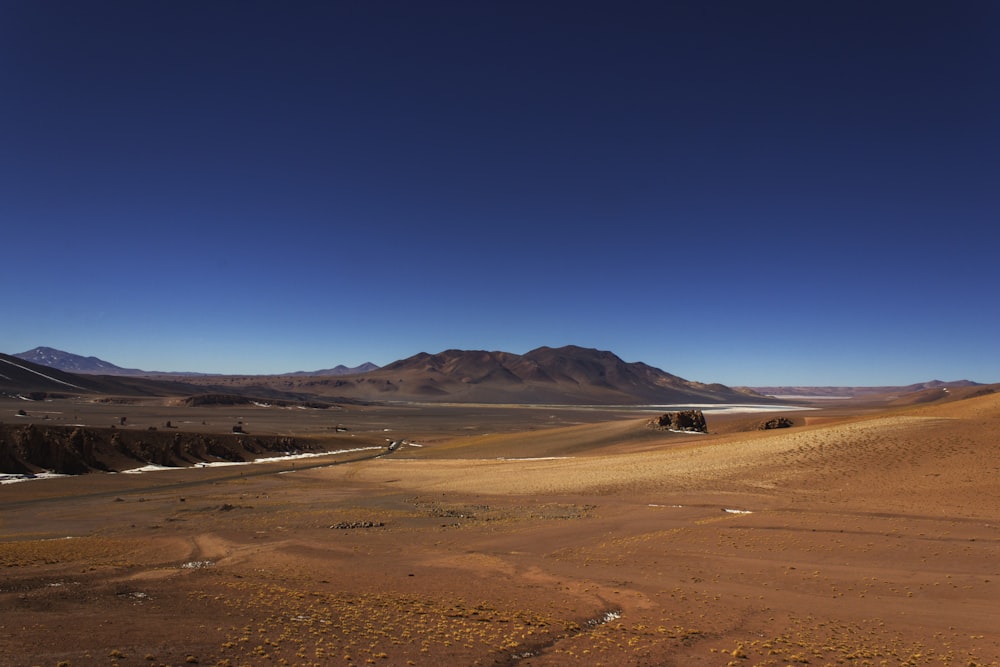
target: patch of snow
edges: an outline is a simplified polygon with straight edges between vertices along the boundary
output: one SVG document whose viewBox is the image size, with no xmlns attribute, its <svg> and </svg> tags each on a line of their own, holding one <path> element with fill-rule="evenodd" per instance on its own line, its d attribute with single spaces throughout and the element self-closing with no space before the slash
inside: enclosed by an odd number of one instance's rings
<svg viewBox="0 0 1000 667">
<path fill-rule="evenodd" d="M 120 471 L 124 474 L 135 474 L 166 470 L 179 470 L 184 469 L 179 467 L 165 466 L 153 464 L 149 464 L 142 467 Z"/>
<path fill-rule="evenodd" d="M 127 598 L 131 598 L 139 600 L 149 599 L 150 596 L 147 593 L 139 591 L 132 592 L 119 594 L 119 597 Z"/>
<path fill-rule="evenodd" d="M 212 561 L 208 560 L 202 561 L 193 561 L 185 563 L 180 566 L 183 569 L 201 569 L 211 567 L 216 564 Z"/>
<path fill-rule="evenodd" d="M 274 462 L 278 461 L 298 459 L 312 458 L 324 456 L 375 450 L 383 450 L 383 447 L 362 447 L 360 448 L 355 448 L 313 453 L 287 454 L 282 456 L 256 459 L 252 463 Z"/>
<path fill-rule="evenodd" d="M 35 474 L 30 474 L 11 473 L 13 474 L 0 473 L 0 484 L 8 484 L 20 482 L 44 479 L 50 479 L 62 477 L 67 477 L 68 475 L 59 474 L 50 472 L 42 472 Z"/>
<path fill-rule="evenodd" d="M 240 462 L 225 461 L 207 462 L 199 462 L 190 467 L 200 468 L 248 465 L 260 463 L 276 462 L 325 456 L 366 451 L 382 450 L 382 447 L 362 447 L 358 448 L 311 453 L 289 454 L 274 457 L 260 458 L 252 461 Z M 190 469 L 186 467 L 164 466 L 149 464 L 142 467 L 121 471 L 126 474 L 136 474 L 150 472 L 156 472 L 164 470 L 181 470 Z"/>
<path fill-rule="evenodd" d="M 620 610 L 611 610 L 604 613 L 603 615 L 593 619 L 590 619 L 586 622 L 588 626 L 594 627 L 602 625 L 621 618 L 623 612 Z"/>
<path fill-rule="evenodd" d="M 752 514 L 753 512 L 748 510 L 730 509 L 729 510 L 728 508 L 723 510 L 724 512 L 734 514 Z"/>
</svg>

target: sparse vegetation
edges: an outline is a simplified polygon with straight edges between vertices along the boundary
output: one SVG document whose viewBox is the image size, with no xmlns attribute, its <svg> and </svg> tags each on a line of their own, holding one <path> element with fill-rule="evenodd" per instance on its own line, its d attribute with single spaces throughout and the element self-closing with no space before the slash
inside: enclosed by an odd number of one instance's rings
<svg viewBox="0 0 1000 667">
<path fill-rule="evenodd" d="M 3 487 L 0 609 L 16 610 L 18 623 L 5 625 L 13 647 L 45 647 L 45 657 L 18 655 L 13 664 L 296 665 L 691 664 L 784 667 L 790 665 L 998 665 L 1000 642 L 992 522 L 997 513 L 997 443 L 992 429 L 1000 414 L 1000 398 L 993 394 L 947 408 L 923 407 L 765 433 L 746 430 L 755 419 L 744 419 L 737 430 L 687 438 L 646 429 L 645 418 L 469 437 L 460 428 L 482 413 L 456 411 L 440 422 L 443 436 L 366 463 L 308 470 L 282 465 L 285 474 L 234 475 L 224 469 L 178 470 L 156 476 L 112 475 Z M 58 433 L 81 452 L 90 442 L 99 461 L 105 433 L 123 447 L 153 438 L 139 418 L 130 426 L 102 432 L 78 426 Z M 187 428 L 157 435 L 169 448 L 193 435 Z M 257 436 L 217 434 L 200 437 L 252 445 Z M 377 409 L 369 409 L 369 430 L 385 441 Z M 29 425 L 17 423 L 0 428 L 5 435 Z M 496 457 L 519 446 L 521 457 Z"/>
</svg>

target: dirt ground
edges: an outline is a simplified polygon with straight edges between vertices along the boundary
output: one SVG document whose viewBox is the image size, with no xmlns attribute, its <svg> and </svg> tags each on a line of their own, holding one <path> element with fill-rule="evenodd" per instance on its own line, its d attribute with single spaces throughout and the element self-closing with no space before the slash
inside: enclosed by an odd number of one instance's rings
<svg viewBox="0 0 1000 667">
<path fill-rule="evenodd" d="M 184 428 L 227 429 L 236 417 L 260 432 L 319 434 L 338 424 L 361 437 L 407 438 L 408 443 L 390 455 L 360 461 L 351 455 L 239 466 L 44 479 L 0 486 L 0 665 L 747 665 L 1000 665 L 1000 395 L 940 405 L 864 413 L 794 413 L 796 427 L 768 432 L 744 431 L 748 416 L 709 418 L 709 436 L 647 430 L 643 414 L 508 406 L 366 406 L 329 412 L 177 408 L 164 405 L 50 405 L 47 419 L 104 425 L 127 413 L 134 428 L 168 419 Z"/>
</svg>

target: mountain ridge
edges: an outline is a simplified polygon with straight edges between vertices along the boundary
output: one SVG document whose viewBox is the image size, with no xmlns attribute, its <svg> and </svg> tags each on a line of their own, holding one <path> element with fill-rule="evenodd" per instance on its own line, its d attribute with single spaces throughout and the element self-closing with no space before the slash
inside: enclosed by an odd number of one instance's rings
<svg viewBox="0 0 1000 667">
<path fill-rule="evenodd" d="M 934 389 L 948 389 L 986 386 L 981 383 L 968 380 L 943 381 L 933 380 L 906 385 L 866 386 L 790 386 L 752 386 L 747 389 L 769 396 L 780 396 L 822 398 L 848 398 L 897 393 L 910 393 Z"/>
<path fill-rule="evenodd" d="M 324 376 L 333 375 L 348 375 L 365 373 L 381 368 L 372 362 L 365 362 L 356 367 L 349 367 L 343 364 L 339 364 L 335 367 L 310 371 L 297 371 L 289 375 L 320 375 Z"/>
<path fill-rule="evenodd" d="M 46 346 L 39 346 L 27 351 L 9 355 L 26 361 L 66 372 L 81 374 L 130 376 L 187 376 L 224 375 L 190 371 L 150 371 L 133 368 L 124 368 L 94 356 L 85 356 Z M 366 362 L 356 367 L 348 367 L 342 364 L 334 367 L 312 371 L 297 371 L 288 375 L 344 375 L 368 372 L 380 367 L 370 362 Z"/>
<path fill-rule="evenodd" d="M 543 346 L 522 354 L 500 351 L 450 349 L 434 354 L 421 352 L 358 377 L 346 376 L 338 380 L 327 390 L 369 400 L 430 401 L 448 400 L 485 403 L 590 404 L 724 403 L 769 400 L 757 394 L 720 385 L 689 381 L 641 362 L 626 362 L 610 351 L 568 345 L 558 348 Z"/>
<path fill-rule="evenodd" d="M 1 355 L 0 388 L 10 392 L 40 390 L 154 394 L 161 391 L 173 394 L 197 391 L 201 388 L 245 394 L 280 394 L 313 395 L 329 401 L 382 401 L 539 404 L 670 404 L 772 402 L 775 395 L 788 399 L 870 397 L 880 400 L 894 400 L 906 395 L 925 400 L 983 386 L 967 380 L 948 382 L 936 380 L 899 387 L 735 387 L 687 380 L 642 362 L 626 362 L 610 351 L 568 345 L 556 348 L 543 346 L 522 354 L 500 351 L 449 349 L 433 354 L 423 351 L 380 368 L 370 363 L 352 368 L 344 366 L 276 375 L 238 375 L 161 373 L 122 368 L 100 359 L 42 347 L 15 355 Z M 129 379 L 126 386 L 115 378 Z"/>
</svg>

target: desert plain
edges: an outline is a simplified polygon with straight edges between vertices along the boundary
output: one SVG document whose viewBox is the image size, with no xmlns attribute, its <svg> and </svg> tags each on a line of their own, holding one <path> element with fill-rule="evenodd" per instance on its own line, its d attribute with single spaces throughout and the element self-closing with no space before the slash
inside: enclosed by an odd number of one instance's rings
<svg viewBox="0 0 1000 667">
<path fill-rule="evenodd" d="M 265 405 L 186 408 L 152 400 L 119 405 L 64 398 L 16 415 L 23 402 L 0 399 L 0 421 L 37 420 L 139 429 L 169 421 L 179 431 L 227 433 L 237 420 L 251 433 L 310 438 L 332 454 L 243 465 L 177 468 L 135 474 L 97 473 L 0 485 L 0 665 L 485 665 L 711 665 L 1000 665 L 1000 393 L 944 403 L 893 407 L 817 404 L 815 410 L 790 412 L 791 429 L 751 430 L 765 414 L 709 414 L 707 436 L 650 430 L 643 411 L 546 406 L 358 405 L 331 410 L 296 410 Z"/>
</svg>

